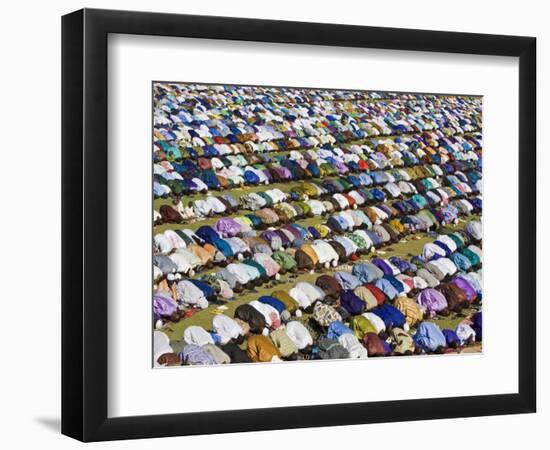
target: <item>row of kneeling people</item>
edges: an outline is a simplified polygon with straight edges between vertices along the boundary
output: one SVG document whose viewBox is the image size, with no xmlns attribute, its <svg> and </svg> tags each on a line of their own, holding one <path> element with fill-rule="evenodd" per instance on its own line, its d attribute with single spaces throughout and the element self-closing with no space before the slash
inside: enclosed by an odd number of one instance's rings
<svg viewBox="0 0 550 450">
<path fill-rule="evenodd" d="M 325 155 L 321 159 L 315 152 L 306 158 L 297 160 L 282 154 L 274 161 L 270 155 L 252 155 L 240 165 L 229 162 L 220 169 L 200 165 L 201 160 L 209 164 L 211 160 L 200 158 L 198 168 L 192 160 L 186 160 L 179 163 L 162 162 L 154 165 L 153 186 L 153 193 L 156 198 L 173 198 L 216 190 L 230 190 L 247 186 L 254 186 L 305 180 L 331 191 L 331 186 L 324 181 L 316 181 L 337 177 L 353 185 L 366 187 L 381 186 L 388 182 L 413 181 L 418 178 L 437 177 L 446 177 L 464 170 L 475 170 L 481 168 L 481 158 L 477 153 L 473 159 L 453 159 L 445 161 L 436 158 L 409 161 L 405 164 L 394 161 L 384 164 L 373 163 L 374 156 L 385 157 L 380 153 L 359 156 L 352 152 L 345 153 L 343 159 L 340 155 L 343 151 L 336 147 L 328 147 L 317 151 Z"/>
<path fill-rule="evenodd" d="M 400 318 L 398 311 L 389 306 L 351 317 L 346 323 L 337 316 L 318 308 L 317 316 L 322 315 L 322 321 L 330 318 L 330 323 L 322 328 L 312 327 L 297 320 L 289 320 L 277 324 L 272 320 L 269 332 L 265 327 L 261 333 L 254 329 L 255 322 L 261 323 L 258 313 L 263 310 L 248 304 L 240 306 L 235 318 L 222 314 L 215 315 L 212 321 L 212 331 L 208 332 L 200 326 L 190 326 L 184 331 L 181 341 L 170 342 L 168 336 L 161 331 L 154 331 L 154 366 L 191 365 L 208 365 L 232 363 L 240 363 L 359 358 L 452 352 L 459 351 L 465 346 L 482 341 L 482 312 L 477 312 L 466 317 L 453 328 L 441 329 L 434 320 L 422 319 L 412 328 L 408 328 L 407 322 Z"/>
<path fill-rule="evenodd" d="M 438 175 L 424 174 L 413 179 L 403 176 L 390 176 L 378 187 L 369 187 L 368 179 L 369 175 L 363 173 L 358 176 L 326 180 L 321 183 L 301 183 L 286 193 L 277 188 L 240 195 L 239 203 L 230 193 L 214 196 L 209 193 L 203 198 L 197 199 L 184 204 L 180 197 L 175 197 L 172 204 L 164 204 L 154 211 L 154 220 L 155 224 L 168 223 L 178 223 L 218 215 L 232 214 L 240 209 L 254 211 L 266 208 L 277 208 L 279 204 L 285 204 L 287 209 L 297 209 L 296 213 L 290 216 L 322 215 L 333 210 L 341 210 L 355 206 L 370 205 L 397 199 L 405 199 L 416 194 L 426 194 L 433 203 L 439 203 L 453 197 L 481 192 L 481 174 L 479 170 L 471 170 L 464 172 L 458 170 L 439 179 Z"/>
<path fill-rule="evenodd" d="M 382 245 L 395 242 L 411 233 L 429 230 L 457 220 L 462 215 L 469 215 L 481 209 L 481 200 L 477 197 L 469 199 L 460 199 L 444 207 L 424 209 L 414 214 L 400 214 L 399 210 L 383 205 L 366 209 L 346 210 L 329 217 L 326 223 L 304 227 L 297 223 L 287 224 L 279 228 L 270 227 L 259 234 L 253 227 L 259 221 L 249 216 L 221 219 L 213 226 L 202 226 L 194 232 L 188 229 L 167 230 L 154 236 L 154 257 L 155 279 L 170 275 L 193 275 L 201 269 L 227 265 L 262 252 L 273 259 L 284 271 L 309 270 L 327 264 L 345 262 Z M 328 240 L 337 254 L 324 252 L 321 248 L 328 248 L 321 242 Z M 455 206 L 458 202 L 469 205 L 461 209 Z"/>
<path fill-rule="evenodd" d="M 201 96 L 199 102 L 189 102 L 187 97 L 195 95 L 184 89 L 180 95 L 168 101 L 164 92 L 158 92 L 155 98 L 154 161 L 177 163 L 203 159 L 195 168 L 190 164 L 175 170 L 187 176 L 202 167 L 208 170 L 220 170 L 261 161 L 256 155 L 268 155 L 273 152 L 291 152 L 277 161 L 295 162 L 304 153 L 313 152 L 309 159 L 321 159 L 327 167 L 339 167 L 339 163 L 357 163 L 351 158 L 345 158 L 337 152 L 318 155 L 322 150 L 329 151 L 333 147 L 381 134 L 410 132 L 413 136 L 393 139 L 374 139 L 367 145 L 350 145 L 350 156 L 361 156 L 376 167 L 388 161 L 395 165 L 404 164 L 407 158 L 433 159 L 436 164 L 478 157 L 474 151 L 481 149 L 481 137 L 478 133 L 461 136 L 457 134 L 480 129 L 477 120 L 467 123 L 480 112 L 480 101 L 474 100 L 456 109 L 452 107 L 442 114 L 441 104 L 447 104 L 448 98 L 435 102 L 422 100 L 418 103 L 396 99 L 387 104 L 367 104 L 361 103 L 331 104 L 326 114 L 317 114 L 328 105 L 310 105 L 308 113 L 288 114 L 288 110 L 270 109 L 273 105 L 261 104 L 250 110 L 248 105 L 234 104 L 232 95 L 222 101 L 232 105 L 230 114 L 221 113 L 220 104 L 212 108 L 209 99 Z M 392 113 L 400 115 L 394 122 L 391 118 Z M 402 115 L 403 110 L 410 111 L 406 116 Z M 332 108 L 342 108 L 339 113 Z M 234 174 L 228 173 L 228 180 Z M 206 160 L 216 160 L 209 164 Z M 427 116 L 432 118 L 426 123 Z M 318 149 L 324 146 L 329 149 Z"/>
<path fill-rule="evenodd" d="M 300 282 L 287 293 L 294 303 L 290 312 L 312 311 L 312 306 L 317 300 L 340 301 L 339 306 L 351 313 L 371 308 L 387 301 L 391 302 L 400 296 L 415 295 L 418 304 L 430 314 L 448 314 L 449 310 L 457 312 L 481 297 L 481 275 L 474 271 L 480 268 L 482 261 L 482 250 L 471 241 L 481 245 L 481 224 L 475 220 L 466 225 L 464 231 L 440 235 L 432 242 L 425 244 L 422 253 L 409 261 L 395 256 L 386 259 L 375 257 L 371 261 L 361 260 L 331 275 L 326 274 L 318 277 L 316 283 Z M 203 277 L 199 280 L 193 279 L 178 280 L 175 276 L 157 282 L 153 305 L 156 319 L 160 322 L 179 319 L 177 312 L 192 308 L 207 308 L 210 301 L 233 299 L 235 290 L 243 286 L 253 287 L 277 276 L 281 268 L 274 259 L 262 252 L 246 263 L 229 265 L 220 271 Z"/>
</svg>

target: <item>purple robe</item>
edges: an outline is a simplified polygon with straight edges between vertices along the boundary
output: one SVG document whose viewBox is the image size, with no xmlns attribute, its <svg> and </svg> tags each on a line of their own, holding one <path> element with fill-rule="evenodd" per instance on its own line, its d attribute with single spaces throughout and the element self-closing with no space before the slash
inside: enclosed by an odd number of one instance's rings
<svg viewBox="0 0 550 450">
<path fill-rule="evenodd" d="M 442 293 L 436 290 L 431 288 L 427 288 L 422 291 L 418 294 L 417 301 L 420 305 L 424 306 L 428 311 L 433 312 L 438 312 L 443 310 L 447 308 L 448 304 L 446 299 Z"/>
<path fill-rule="evenodd" d="M 217 363 L 212 356 L 205 350 L 201 347 L 197 345 L 191 344 L 187 344 L 179 354 L 180 359 L 186 364 L 191 365 L 214 365 Z"/>
<path fill-rule="evenodd" d="M 384 272 L 384 275 L 388 276 L 389 275 L 393 275 L 393 271 L 391 267 L 383 260 L 380 258 L 373 258 L 371 262 Z"/>
<path fill-rule="evenodd" d="M 474 288 L 466 279 L 459 276 L 454 278 L 451 282 L 451 283 L 455 284 L 458 288 L 462 290 L 466 296 L 469 302 L 472 302 L 477 296 L 477 292 Z"/>
<path fill-rule="evenodd" d="M 216 231 L 224 237 L 233 237 L 239 234 L 241 230 L 241 225 L 233 219 L 229 218 L 223 218 L 218 220 L 215 226 Z"/>
<path fill-rule="evenodd" d="M 159 294 L 155 294 L 153 297 L 153 309 L 156 320 L 163 317 L 168 317 L 175 313 L 177 308 L 176 303 L 171 299 L 163 295 Z"/>
</svg>

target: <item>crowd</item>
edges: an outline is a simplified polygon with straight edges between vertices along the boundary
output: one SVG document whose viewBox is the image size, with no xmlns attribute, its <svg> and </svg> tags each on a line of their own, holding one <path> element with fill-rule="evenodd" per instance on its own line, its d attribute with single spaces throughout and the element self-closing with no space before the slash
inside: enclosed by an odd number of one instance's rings
<svg viewBox="0 0 550 450">
<path fill-rule="evenodd" d="M 351 358 L 459 351 L 482 341 L 481 306 L 482 184 L 481 99 L 468 97 L 229 86 L 209 86 L 154 83 L 154 234 L 153 245 L 154 285 L 154 366 Z M 432 237 L 417 255 L 385 256 L 381 249 L 412 239 L 424 231 Z M 205 308 L 213 310 L 210 326 L 186 325 L 177 340 L 169 338 L 164 327 L 186 320 Z M 240 303 L 230 315 L 218 306 L 239 301 L 239 294 L 254 292 L 272 288 L 253 300 Z M 452 328 L 439 329 L 437 318 L 451 316 L 460 318 Z M 282 275 L 292 281 L 290 288 L 275 289 Z M 303 275 L 317 273 L 315 280 L 305 282 Z"/>
</svg>

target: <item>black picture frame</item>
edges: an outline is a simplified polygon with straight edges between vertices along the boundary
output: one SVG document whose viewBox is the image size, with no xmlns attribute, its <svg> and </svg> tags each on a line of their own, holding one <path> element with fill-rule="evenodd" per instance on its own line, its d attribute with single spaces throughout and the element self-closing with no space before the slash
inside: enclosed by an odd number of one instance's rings
<svg viewBox="0 0 550 450">
<path fill-rule="evenodd" d="M 92 441 L 342 425 L 536 412 L 536 73 L 536 38 L 530 37 L 463 33 L 235 18 L 84 9 L 62 17 L 62 433 L 83 441 Z M 518 393 L 509 394 L 307 406 L 111 418 L 107 416 L 108 383 L 107 288 L 108 259 L 107 200 L 107 36 L 112 33 L 158 36 L 169 36 L 280 43 L 510 56 L 519 57 L 519 65 L 519 243 L 519 385 Z"/>
</svg>

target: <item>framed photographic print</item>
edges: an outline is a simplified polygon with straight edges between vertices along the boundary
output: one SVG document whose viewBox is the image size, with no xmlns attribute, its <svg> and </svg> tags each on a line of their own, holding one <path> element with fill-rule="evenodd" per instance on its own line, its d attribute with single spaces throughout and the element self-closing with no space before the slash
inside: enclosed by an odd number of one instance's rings
<svg viewBox="0 0 550 450">
<path fill-rule="evenodd" d="M 62 17 L 63 179 L 62 433 L 84 441 L 92 441 L 535 412 L 536 355 L 535 38 L 323 24 L 85 9 Z"/>
</svg>

